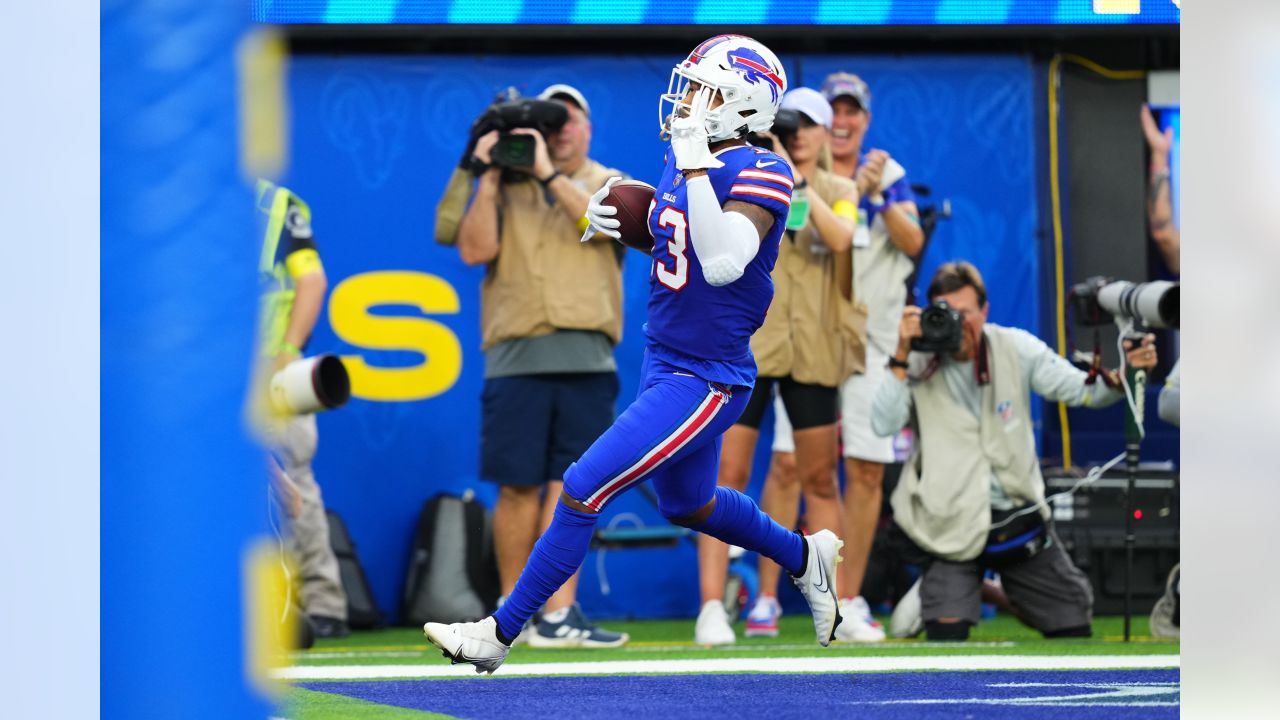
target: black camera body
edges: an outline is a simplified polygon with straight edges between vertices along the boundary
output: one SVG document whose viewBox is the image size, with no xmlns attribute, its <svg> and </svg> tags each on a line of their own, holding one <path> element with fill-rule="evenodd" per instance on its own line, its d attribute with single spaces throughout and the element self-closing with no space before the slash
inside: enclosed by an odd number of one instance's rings
<svg viewBox="0 0 1280 720">
<path fill-rule="evenodd" d="M 510 132 L 519 128 L 532 128 L 545 137 L 560 130 L 568 120 L 568 111 L 564 104 L 553 101 L 517 97 L 512 90 L 503 95 L 509 99 L 494 103 L 473 123 L 464 166 L 468 161 L 478 138 L 494 130 L 500 131 L 500 138 L 491 151 L 491 162 L 499 167 L 508 168 L 533 166 L 537 142 L 530 136 Z"/>
<path fill-rule="evenodd" d="M 800 118 L 799 111 L 784 108 L 778 110 L 770 130 L 780 141 L 785 142 L 787 137 L 798 131 L 800 124 Z M 774 149 L 771 141 L 755 133 L 749 133 L 746 138 L 750 144 L 770 150 Z"/>
<path fill-rule="evenodd" d="M 951 353 L 959 350 L 962 340 L 962 320 L 960 312 L 954 309 L 945 300 L 937 300 L 922 310 L 920 318 L 921 335 L 911 339 L 910 347 L 912 351 L 940 353 Z"/>
</svg>

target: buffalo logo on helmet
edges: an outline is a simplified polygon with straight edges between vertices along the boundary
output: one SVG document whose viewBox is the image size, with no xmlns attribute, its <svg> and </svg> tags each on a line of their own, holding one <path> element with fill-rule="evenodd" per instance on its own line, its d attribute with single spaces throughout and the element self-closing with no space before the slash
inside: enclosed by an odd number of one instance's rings
<svg viewBox="0 0 1280 720">
<path fill-rule="evenodd" d="M 757 52 L 745 47 L 730 51 L 727 55 L 733 69 L 737 70 L 748 83 L 755 84 L 764 81 L 770 90 L 772 101 L 776 103 L 783 85 L 783 81 L 770 67 L 767 60 Z"/>
<path fill-rule="evenodd" d="M 744 37 L 742 36 L 724 34 L 712 37 L 697 46 L 690 54 L 683 65 L 687 67 L 700 61 L 712 47 L 733 38 Z"/>
</svg>

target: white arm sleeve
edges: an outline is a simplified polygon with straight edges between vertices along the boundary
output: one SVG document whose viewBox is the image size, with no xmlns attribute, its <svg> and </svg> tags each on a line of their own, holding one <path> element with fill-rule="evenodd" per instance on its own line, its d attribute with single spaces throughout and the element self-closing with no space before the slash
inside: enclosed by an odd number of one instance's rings
<svg viewBox="0 0 1280 720">
<path fill-rule="evenodd" d="M 759 250 L 761 239 L 752 221 L 740 213 L 723 211 L 716 196 L 709 177 L 702 175 L 687 181 L 687 193 L 690 238 L 700 262 L 705 279 L 711 286 L 723 286 L 738 280 Z"/>
</svg>

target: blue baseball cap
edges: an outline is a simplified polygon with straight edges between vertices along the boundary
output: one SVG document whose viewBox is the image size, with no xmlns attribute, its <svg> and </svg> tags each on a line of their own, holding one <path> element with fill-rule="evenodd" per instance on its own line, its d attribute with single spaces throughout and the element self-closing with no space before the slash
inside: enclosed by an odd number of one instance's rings
<svg viewBox="0 0 1280 720">
<path fill-rule="evenodd" d="M 864 111 L 871 112 L 871 93 L 866 82 L 854 74 L 842 72 L 830 74 L 824 81 L 821 90 L 823 96 L 830 102 L 840 97 L 851 97 Z"/>
</svg>

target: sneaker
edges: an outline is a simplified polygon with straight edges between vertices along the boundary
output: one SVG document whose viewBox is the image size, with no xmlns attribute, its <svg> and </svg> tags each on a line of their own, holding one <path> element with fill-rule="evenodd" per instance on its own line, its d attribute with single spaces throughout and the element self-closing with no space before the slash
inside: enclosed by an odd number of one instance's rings
<svg viewBox="0 0 1280 720">
<path fill-rule="evenodd" d="M 718 600 L 710 600 L 703 605 L 695 624 L 695 641 L 697 645 L 710 647 L 714 646 L 733 645 L 736 641 L 736 636 L 728 620 L 728 616 L 722 601 Z"/>
<path fill-rule="evenodd" d="M 843 543 L 835 534 L 827 529 L 805 537 L 808 555 L 805 571 L 800 577 L 793 576 L 793 580 L 810 605 L 813 616 L 817 641 L 826 648 L 834 637 L 841 620 L 836 584 L 836 565 L 841 559 L 839 553 Z"/>
<path fill-rule="evenodd" d="M 777 599 L 773 596 L 762 596 L 754 604 L 747 618 L 745 633 L 745 637 L 777 637 L 779 633 L 779 619 L 782 613 Z"/>
<path fill-rule="evenodd" d="M 851 599 L 846 599 L 841 602 L 841 614 L 844 620 L 842 624 L 837 628 L 835 639 L 846 642 L 881 642 L 885 640 L 886 634 L 882 624 L 874 619 L 864 598 L 859 596 Z"/>
<path fill-rule="evenodd" d="M 347 623 L 343 620 L 325 616 L 313 615 L 308 617 L 314 637 L 319 638 L 343 638 L 350 635 L 350 629 Z"/>
<path fill-rule="evenodd" d="M 476 672 L 492 674 L 504 661 L 510 648 L 498 639 L 496 620 L 491 616 L 478 622 L 445 624 L 428 622 L 423 627 L 424 633 L 429 641 L 441 649 L 445 657 L 451 660 L 453 664 L 469 663 L 475 666 Z"/>
<path fill-rule="evenodd" d="M 890 634 L 896 638 L 908 638 L 917 636 L 924 630 L 925 626 L 922 614 L 922 607 L 920 595 L 921 580 L 917 580 L 908 591 L 898 602 L 891 616 L 890 625 Z"/>
<path fill-rule="evenodd" d="M 546 613 L 528 635 L 529 646 L 535 648 L 610 648 L 623 646 L 630 639 L 628 634 L 609 631 L 592 624 L 581 610 L 577 602 L 564 612 L 563 617 L 558 622 L 551 619 L 558 613 Z"/>
</svg>

